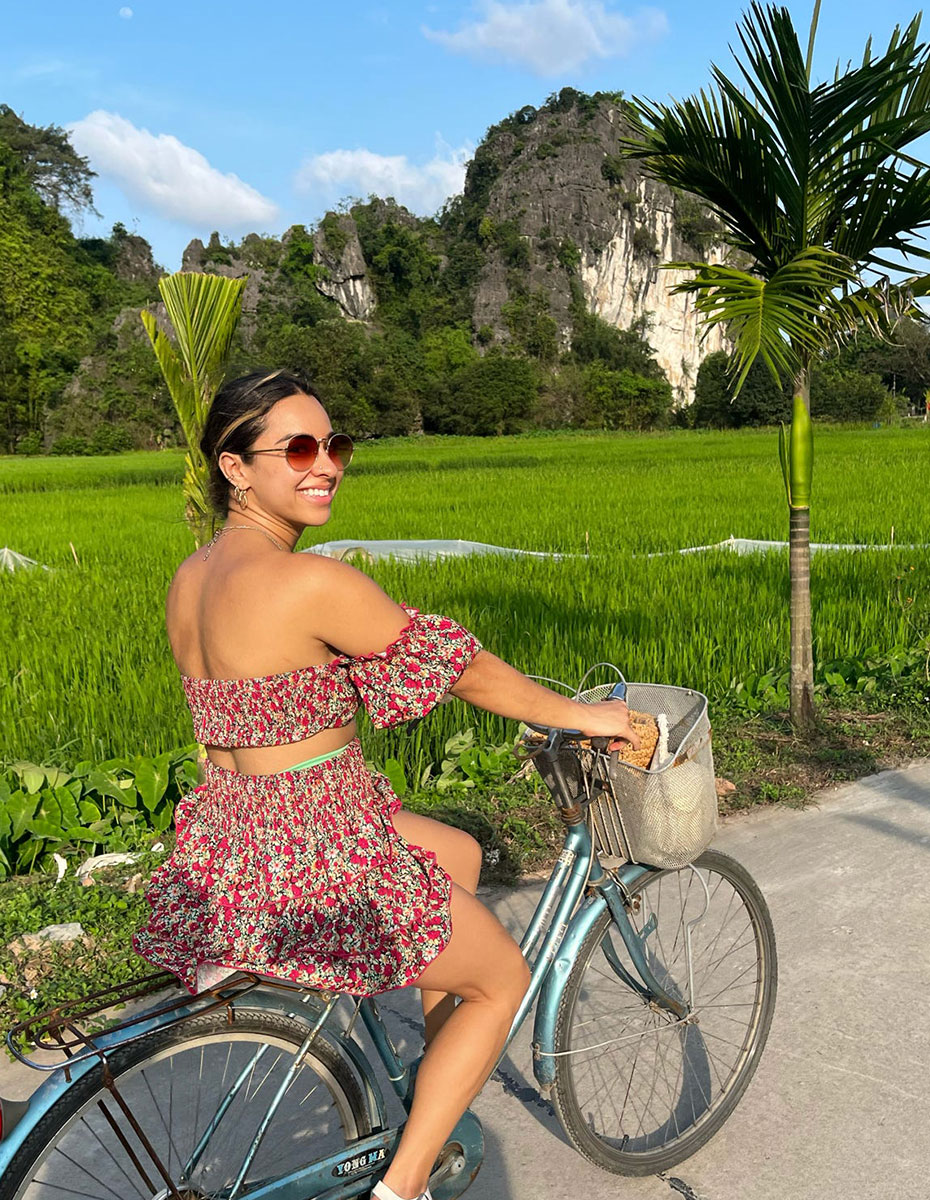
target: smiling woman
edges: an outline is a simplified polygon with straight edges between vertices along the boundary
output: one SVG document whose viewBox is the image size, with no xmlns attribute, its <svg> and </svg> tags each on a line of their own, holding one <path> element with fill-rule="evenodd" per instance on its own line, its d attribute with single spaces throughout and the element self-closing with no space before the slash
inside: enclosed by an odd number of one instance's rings
<svg viewBox="0 0 930 1200">
<path fill-rule="evenodd" d="M 232 497 L 243 512 L 252 504 L 248 527 L 254 524 L 293 546 L 304 526 L 321 524 L 328 520 L 331 502 L 354 448 L 349 436 L 333 432 L 320 403 L 312 397 L 310 388 L 295 376 L 282 371 L 258 371 L 226 384 L 213 400 L 201 440 L 201 449 L 209 465 L 209 497 L 217 512 L 225 515 Z M 313 515 L 302 508 L 299 515 L 275 511 L 275 500 L 296 483 L 295 493 L 303 502 L 317 505 L 320 511 Z M 302 478 L 280 472 L 275 463 L 254 462 L 255 456 L 282 455 L 288 467 Z M 285 430 L 275 440 L 279 428 Z"/>
<path fill-rule="evenodd" d="M 362 996 L 413 984 L 422 990 L 427 1045 L 404 1135 L 375 1197 L 429 1199 L 429 1172 L 446 1138 L 496 1063 L 529 978 L 519 946 L 475 897 L 482 851 L 471 835 L 405 811 L 386 778 L 368 769 L 356 734 L 355 715 L 363 703 L 374 725 L 386 728 L 424 715 L 450 693 L 501 716 L 638 742 L 622 700 L 587 706 L 540 686 L 492 655 L 456 620 L 399 606 L 366 575 L 345 563 L 292 553 L 304 528 L 325 524 L 352 453 L 351 439 L 332 431 L 327 413 L 308 385 L 283 371 L 259 372 L 223 385 L 213 401 L 199 445 L 209 465 L 209 499 L 226 522 L 210 544 L 182 561 L 167 592 L 167 632 L 205 757 L 202 784 L 175 807 L 176 849 L 150 878 L 150 919 L 133 937 L 134 949 L 154 964 L 172 971 L 194 993 L 241 969 Z"/>
</svg>

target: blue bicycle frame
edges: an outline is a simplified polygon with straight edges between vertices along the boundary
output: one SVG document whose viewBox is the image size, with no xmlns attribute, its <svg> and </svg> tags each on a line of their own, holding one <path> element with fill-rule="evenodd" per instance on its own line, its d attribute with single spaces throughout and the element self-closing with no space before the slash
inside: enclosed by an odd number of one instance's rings
<svg viewBox="0 0 930 1200">
<path fill-rule="evenodd" d="M 638 931 L 628 917 L 627 901 L 654 868 L 630 863 L 608 872 L 601 867 L 578 801 L 564 786 L 555 797 L 567 826 L 563 847 L 521 942 L 521 950 L 531 966 L 531 982 L 512 1024 L 504 1052 L 536 1003 L 533 1045 L 533 1070 L 542 1091 L 547 1092 L 555 1080 L 555 1039 L 557 1014 L 567 980 L 584 939 L 605 910 L 609 910 L 637 973 L 630 972 L 618 958 L 609 939 L 602 944 L 608 963 L 625 985 L 681 1019 L 690 1011 L 680 998 L 669 995 L 650 970 L 647 942 L 656 925 L 652 918 Z M 314 1037 L 323 1038 L 346 1059 L 362 1085 L 374 1132 L 332 1155 L 248 1191 L 249 1200 L 341 1200 L 361 1194 L 371 1186 L 371 1178 L 391 1157 L 401 1129 L 389 1127 L 384 1099 L 370 1062 L 353 1036 L 354 1020 L 343 1030 L 329 1022 L 340 997 L 254 980 L 242 992 L 241 999 L 248 1005 L 301 1015 L 308 1032 L 290 1070 L 295 1073 Z M 16 1125 L 0 1143 L 0 1174 L 4 1171 L 38 1122 L 77 1078 L 100 1066 L 101 1055 L 166 1024 L 165 1014 L 156 1009 L 131 1019 L 131 1039 L 121 1027 L 93 1037 L 94 1052 L 72 1058 L 37 1089 Z M 359 1015 L 399 1099 L 409 1110 L 414 1072 L 403 1063 L 391 1041 L 373 998 L 357 1001 Z M 460 1172 L 467 1163 L 480 1162 L 483 1137 L 478 1119 L 466 1111 L 450 1140 L 462 1146 Z M 227 1200 L 236 1200 L 263 1133 L 290 1081 L 288 1075 L 272 1100 Z M 171 1008 L 171 1023 L 204 1011 L 204 997 L 213 1002 L 235 988 L 222 986 Z M 237 1085 L 235 1081 L 186 1166 L 190 1172 L 231 1104 Z M 460 1194 L 440 1181 L 434 1189 L 435 1200 Z M 554 734 L 544 749 L 554 757 L 559 746 Z M 172 1196 L 172 1181 L 166 1178 L 166 1196 Z M 240 994 L 228 1002 L 234 1010 Z"/>
<path fill-rule="evenodd" d="M 680 1015 L 686 1011 L 678 1000 L 666 995 L 650 970 L 645 949 L 651 925 L 637 932 L 628 918 L 623 896 L 653 869 L 631 863 L 610 875 L 601 870 L 584 823 L 567 828 L 563 847 L 520 945 L 532 968 L 530 985 L 515 1017 L 505 1050 L 537 1001 L 533 1042 L 535 1078 L 544 1092 L 555 1082 L 555 1020 L 564 988 L 581 943 L 606 907 L 610 909 L 639 977 L 631 975 L 618 960 L 610 963 L 628 986 Z M 392 1155 L 401 1129 L 389 1128 L 385 1101 L 370 1063 L 352 1034 L 329 1022 L 338 998 L 258 984 L 240 997 L 247 1006 L 306 1013 L 307 1034 L 302 1050 L 316 1037 L 323 1037 L 346 1057 L 363 1085 L 375 1132 L 339 1152 L 249 1192 L 249 1200 L 337 1200 L 357 1196 L 370 1187 L 371 1175 Z M 23 1116 L 0 1144 L 0 1173 L 5 1169 L 40 1119 L 76 1080 L 100 1066 L 100 1056 L 95 1054 L 70 1060 L 66 1073 L 59 1065 L 34 1093 Z M 374 999 L 359 1002 L 359 1014 L 399 1099 L 408 1108 L 412 1095 L 412 1070 L 402 1062 L 384 1026 Z M 464 1160 L 480 1159 L 481 1129 L 476 1117 L 466 1112 L 452 1138 L 462 1145 Z M 93 1036 L 94 1046 L 106 1053 L 131 1040 L 121 1028 Z M 158 1011 L 134 1018 L 132 1039 L 166 1024 Z M 172 1009 L 172 1022 L 204 1010 L 200 996 Z M 225 1101 L 215 1113 L 213 1129 L 222 1119 L 227 1105 Z M 252 1157 L 248 1152 L 239 1177 L 242 1183 Z M 442 1185 L 433 1190 L 437 1200 L 444 1200 Z M 587 901 L 582 901 L 586 884 L 591 888 Z M 266 1121 L 274 1114 L 273 1100 Z"/>
</svg>

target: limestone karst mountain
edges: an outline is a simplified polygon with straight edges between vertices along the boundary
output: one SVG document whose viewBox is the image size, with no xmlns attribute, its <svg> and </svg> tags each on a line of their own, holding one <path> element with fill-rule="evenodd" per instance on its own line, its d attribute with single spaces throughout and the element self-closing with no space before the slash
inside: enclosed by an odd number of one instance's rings
<svg viewBox="0 0 930 1200">
<path fill-rule="evenodd" d="M 719 329 L 705 334 L 699 327 L 691 298 L 670 292 L 683 273 L 660 269 L 663 261 L 693 259 L 718 253 L 714 222 L 697 202 L 645 177 L 636 163 L 622 161 L 618 154 L 625 122 L 622 96 L 601 94 L 592 97 L 565 88 L 540 109 L 527 106 L 490 129 L 469 164 L 464 195 L 450 202 L 437 220 L 419 219 L 391 200 L 375 199 L 324 219 L 313 235 L 314 286 L 350 321 L 378 321 L 379 274 L 366 259 L 365 242 L 388 222 L 406 228 L 434 253 L 439 269 L 422 285 L 453 293 L 457 316 L 466 318 L 481 345 L 512 343 L 528 313 L 554 320 L 558 350 L 569 348 L 576 305 L 618 328 L 641 328 L 682 405 L 691 401 L 697 368 L 702 357 L 727 345 Z M 212 252 L 197 240 L 184 253 L 184 267 L 233 274 L 256 269 L 247 254 Z M 246 313 L 258 305 L 259 285 L 253 284 L 245 299 Z"/>
</svg>

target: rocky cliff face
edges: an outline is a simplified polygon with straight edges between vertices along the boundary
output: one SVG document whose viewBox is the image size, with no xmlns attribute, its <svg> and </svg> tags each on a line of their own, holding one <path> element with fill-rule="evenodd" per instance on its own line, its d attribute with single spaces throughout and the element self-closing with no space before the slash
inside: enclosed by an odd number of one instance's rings
<svg viewBox="0 0 930 1200">
<path fill-rule="evenodd" d="M 193 239 L 186 248 L 182 257 L 181 270 L 187 272 L 206 272 L 229 278 L 239 278 L 248 274 L 248 279 L 243 293 L 241 318 L 243 330 L 247 336 L 252 332 L 266 274 L 265 270 L 254 262 L 248 252 L 250 239 L 257 239 L 257 235 L 250 234 L 243 242 L 239 253 L 231 253 L 227 247 L 222 246 L 218 234 L 214 232 L 207 246 L 199 239 Z"/>
<path fill-rule="evenodd" d="M 488 200 L 480 231 L 486 243 L 484 261 L 475 296 L 474 327 L 490 329 L 497 341 L 508 341 L 507 302 L 521 292 L 546 298 L 564 347 L 570 336 L 572 303 L 580 298 L 588 310 L 622 329 L 641 322 L 681 404 L 690 402 L 700 358 L 727 345 L 719 329 L 710 330 L 702 340 L 691 298 L 670 292 L 683 273 L 660 269 L 660 262 L 705 258 L 708 252 L 685 237 L 706 238 L 712 225 L 690 197 L 680 197 L 644 175 L 637 164 L 618 158 L 624 120 L 621 100 L 583 98 L 570 106 L 523 110 L 492 132 L 470 168 L 465 197 L 483 186 Z"/>
<path fill-rule="evenodd" d="M 316 278 L 315 285 L 320 292 L 337 303 L 344 316 L 354 320 L 367 321 L 373 316 L 376 305 L 376 297 L 369 281 L 367 269 L 355 223 L 350 216 L 329 214 L 314 237 L 313 262 L 323 269 Z"/>
<path fill-rule="evenodd" d="M 701 328 L 690 297 L 671 293 L 685 273 L 661 269 L 662 261 L 718 259 L 713 222 L 694 198 L 674 193 L 619 155 L 626 126 L 622 97 L 601 94 L 591 97 L 566 88 L 540 109 L 526 107 L 489 130 L 468 169 L 464 193 L 438 221 L 420 220 L 393 202 L 374 199 L 343 214 L 328 213 L 309 238 L 302 226 L 295 227 L 306 241 L 310 285 L 337 305 L 344 318 L 379 325 L 379 288 L 395 299 L 414 286 L 443 294 L 449 323 L 470 324 L 478 345 L 514 343 L 526 352 L 525 314 L 554 323 L 559 348 L 568 350 L 579 306 L 616 327 L 643 331 L 680 404 L 691 402 L 698 365 L 705 355 L 728 346 L 721 330 Z M 243 300 L 243 330 L 247 338 L 254 327 L 261 298 L 287 309 L 291 293 L 285 265 L 294 229 L 279 241 L 250 234 L 240 246 L 223 246 L 215 233 L 206 247 L 196 239 L 186 249 L 181 269 L 251 276 Z M 402 231 L 390 254 L 379 253 L 379 231 L 389 225 Z M 522 305 L 523 334 L 516 328 Z"/>
</svg>

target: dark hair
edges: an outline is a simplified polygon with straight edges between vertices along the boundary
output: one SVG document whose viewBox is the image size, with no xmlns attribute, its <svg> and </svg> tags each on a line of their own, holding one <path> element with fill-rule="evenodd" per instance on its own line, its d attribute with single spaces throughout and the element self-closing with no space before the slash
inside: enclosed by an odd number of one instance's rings
<svg viewBox="0 0 930 1200">
<path fill-rule="evenodd" d="M 225 517 L 228 507 L 230 482 L 220 469 L 218 461 L 220 454 L 227 451 L 241 456 L 246 462 L 250 461 L 249 449 L 265 429 L 265 419 L 268 413 L 280 400 L 295 394 L 316 395 L 307 382 L 295 374 L 280 370 L 260 370 L 224 383 L 215 396 L 209 410 L 199 446 L 209 466 L 208 498 L 217 514 Z"/>
</svg>

